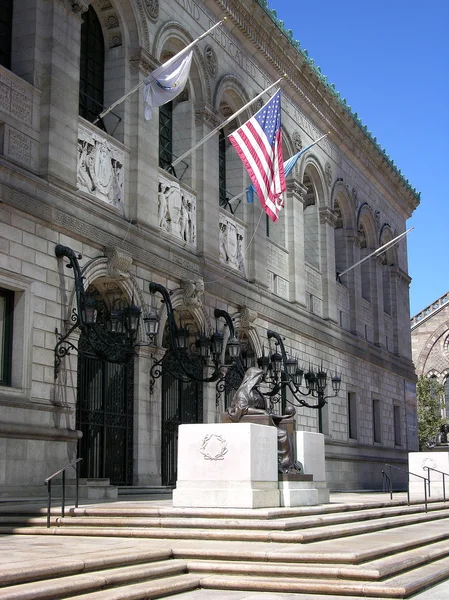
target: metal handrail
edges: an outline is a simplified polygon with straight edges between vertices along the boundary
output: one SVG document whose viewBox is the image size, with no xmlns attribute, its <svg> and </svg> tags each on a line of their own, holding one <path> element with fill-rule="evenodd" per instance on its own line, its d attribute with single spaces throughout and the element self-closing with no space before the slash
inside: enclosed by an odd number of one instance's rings
<svg viewBox="0 0 449 600">
<path fill-rule="evenodd" d="M 428 503 L 428 485 L 430 491 L 430 484 L 429 479 L 425 477 L 412 472 L 402 468 L 386 463 L 384 466 L 390 468 L 390 475 L 385 474 L 390 480 L 390 499 L 394 498 L 393 497 L 392 482 L 391 473 L 391 469 L 395 469 L 408 474 L 409 475 L 413 475 L 422 479 L 423 479 L 424 488 L 425 508 L 426 514 L 428 510 L 427 502 Z M 409 485 L 407 485 L 407 495 L 408 505 L 410 505 L 410 492 Z M 381 472 L 384 473 L 384 471 Z"/>
<path fill-rule="evenodd" d="M 430 495 L 430 479 L 431 481 L 430 475 L 430 471 L 434 471 L 443 475 L 443 501 L 446 502 L 445 485 L 445 476 L 449 476 L 449 474 L 437 469 L 426 466 L 423 466 L 423 469 L 427 469 L 428 473 L 429 497 Z"/>
<path fill-rule="evenodd" d="M 392 498 L 392 484 L 391 479 L 388 474 L 384 471 L 382 471 L 383 493 L 389 492 L 390 494 L 390 498 Z"/>
<path fill-rule="evenodd" d="M 50 528 L 51 499 L 52 491 L 51 493 L 52 480 L 59 475 L 62 474 L 62 501 L 61 516 L 64 517 L 65 515 L 65 478 L 66 470 L 71 467 L 75 468 L 76 476 L 76 485 L 75 508 L 78 508 L 79 492 L 79 472 L 78 465 L 84 458 L 79 458 L 72 462 L 68 464 L 47 478 L 46 478 L 44 482 L 47 487 L 48 492 L 47 507 L 47 528 Z"/>
</svg>

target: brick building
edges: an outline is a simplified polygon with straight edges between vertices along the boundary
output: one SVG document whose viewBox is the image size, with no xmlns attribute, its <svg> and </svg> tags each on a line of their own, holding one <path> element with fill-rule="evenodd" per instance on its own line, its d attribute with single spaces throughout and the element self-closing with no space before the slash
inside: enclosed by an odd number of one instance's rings
<svg viewBox="0 0 449 600">
<path fill-rule="evenodd" d="M 79 455 L 87 477 L 108 477 L 118 485 L 155 485 L 174 483 L 176 426 L 185 421 L 215 422 L 224 408 L 223 396 L 216 402 L 215 384 L 182 386 L 167 373 L 151 382 L 150 369 L 166 350 L 163 325 L 153 346 L 139 346 L 132 361 L 116 365 L 84 352 L 87 342 L 76 327 L 70 338 L 73 347 L 55 371 L 56 333 L 68 331 L 76 304 L 73 270 L 65 269 L 67 260 L 54 255 L 58 243 L 82 255 L 80 262 L 84 284 L 102 314 L 110 317 L 117 302 L 137 304 L 144 314 L 150 304 L 149 281 L 159 282 L 172 291 L 173 308 L 192 329 L 210 332 L 217 327 L 213 309 L 223 308 L 233 316 L 237 331 L 259 357 L 268 345 L 266 329 L 276 330 L 303 365 L 322 365 L 328 373 L 341 373 L 342 385 L 338 396 L 329 400 L 322 414 L 321 429 L 325 435 L 328 481 L 331 489 L 379 488 L 383 462 L 405 463 L 408 448 L 416 443 L 405 425 L 411 414 L 414 380 L 408 323 L 409 285 L 405 239 L 380 259 L 370 259 L 337 281 L 336 275 L 406 229 L 406 224 L 420 198 L 369 131 L 262 0 L 2 0 L 0 48 L 0 494 L 41 491 L 44 478 Z M 330 136 L 302 156 L 288 179 L 284 210 L 277 224 L 268 224 L 258 203 L 228 202 L 248 185 L 247 174 L 225 136 L 255 112 L 253 107 L 184 160 L 176 170 L 170 168 L 172 161 L 285 72 L 287 76 L 282 88 L 284 158 L 288 157 L 329 130 Z M 189 80 L 183 93 L 144 122 L 142 94 L 134 93 L 95 126 L 99 112 L 137 85 L 156 67 L 200 35 L 225 14 L 229 20 L 195 47 Z M 314 432 L 320 427 L 317 410 L 297 408 L 297 427 Z M 204 292 L 191 296 L 192 281 Z M 141 323 L 138 341 L 146 342 Z"/>
</svg>

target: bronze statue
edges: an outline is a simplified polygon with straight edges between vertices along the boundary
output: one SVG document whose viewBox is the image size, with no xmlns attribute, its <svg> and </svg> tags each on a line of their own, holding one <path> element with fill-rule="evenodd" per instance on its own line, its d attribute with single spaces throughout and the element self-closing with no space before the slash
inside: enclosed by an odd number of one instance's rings
<svg viewBox="0 0 449 600">
<path fill-rule="evenodd" d="M 278 450 L 278 471 L 283 474 L 298 474 L 303 471 L 301 463 L 295 460 L 293 437 L 293 432 L 295 409 L 291 406 L 286 409 L 286 415 L 274 415 L 269 412 L 264 395 L 256 388 L 263 378 L 263 370 L 252 367 L 246 371 L 242 382 L 235 394 L 230 407 L 227 411 L 227 415 L 232 422 L 238 422 L 243 420 L 247 422 L 254 422 L 256 416 L 266 415 L 265 424 L 277 427 Z"/>
</svg>

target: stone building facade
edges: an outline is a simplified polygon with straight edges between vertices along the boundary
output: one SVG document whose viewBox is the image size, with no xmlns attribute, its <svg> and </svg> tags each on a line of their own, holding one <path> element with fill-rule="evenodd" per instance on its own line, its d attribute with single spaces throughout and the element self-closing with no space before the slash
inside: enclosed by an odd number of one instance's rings
<svg viewBox="0 0 449 600">
<path fill-rule="evenodd" d="M 412 356 L 418 376 L 435 377 L 444 387 L 445 405 L 443 417 L 447 419 L 449 415 L 449 297 L 448 292 L 411 318 Z"/>
<path fill-rule="evenodd" d="M 409 285 L 405 239 L 379 259 L 370 259 L 337 280 L 337 275 L 401 232 L 420 198 L 370 133 L 262 0 L 10 0 L 4 15 L 12 38 L 2 41 L 0 75 L 0 277 L 1 334 L 0 437 L 0 495 L 42 490 L 43 479 L 78 456 L 83 456 L 85 476 L 110 478 L 115 484 L 140 486 L 170 483 L 174 446 L 166 447 L 182 419 L 176 409 L 189 399 L 191 421 L 216 422 L 225 405 L 222 396 L 217 403 L 214 383 L 187 389 L 161 377 L 150 383 L 150 368 L 165 352 L 164 321 L 154 345 L 138 347 L 131 365 L 115 367 L 73 351 L 63 359 L 55 380 L 56 332 L 68 331 L 75 304 L 73 272 L 54 253 L 58 243 L 79 252 L 85 287 L 110 310 L 116 300 L 136 303 L 144 311 L 153 301 L 148 289 L 151 280 L 171 289 L 174 309 L 197 330 L 210 332 L 220 326 L 212 316 L 217 306 L 232 314 L 239 335 L 245 338 L 259 357 L 268 346 L 267 328 L 278 331 L 303 365 L 322 365 L 330 374 L 341 373 L 342 389 L 323 409 L 322 430 L 326 437 L 327 478 L 331 489 L 379 488 L 383 463 L 404 463 L 414 437 L 407 429 L 407 394 L 413 394 L 414 376 L 408 323 Z M 289 177 L 284 209 L 278 222 L 268 226 L 259 203 L 228 202 L 249 184 L 245 170 L 225 137 L 260 107 L 251 107 L 172 170 L 171 162 L 285 72 L 282 93 L 284 158 L 290 156 L 329 130 L 330 136 L 304 154 Z M 228 20 L 195 47 L 189 80 L 183 93 L 145 122 L 142 94 L 133 94 L 96 125 L 92 123 L 100 111 L 140 83 L 157 66 L 197 37 L 225 15 Z M 296 416 L 298 429 L 318 431 L 318 411 L 299 407 Z M 201 291 L 192 304 L 184 290 L 199 279 Z M 76 329 L 70 338 L 74 346 L 84 344 Z M 174 413 L 167 410 L 169 400 L 176 402 Z M 138 341 L 147 342 L 141 326 Z"/>
</svg>

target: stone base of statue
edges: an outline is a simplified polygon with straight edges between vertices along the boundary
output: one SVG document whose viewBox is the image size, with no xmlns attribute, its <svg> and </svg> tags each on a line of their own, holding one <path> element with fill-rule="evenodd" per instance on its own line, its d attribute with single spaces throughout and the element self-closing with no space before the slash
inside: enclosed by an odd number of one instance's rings
<svg viewBox="0 0 449 600">
<path fill-rule="evenodd" d="M 304 473 L 308 473 L 313 474 L 313 488 L 315 488 L 317 493 L 317 500 L 316 504 L 322 504 L 329 503 L 329 490 L 326 483 L 325 458 L 325 450 L 324 435 L 319 433 L 303 431 L 296 431 L 296 444 L 297 460 L 303 464 Z"/>
<path fill-rule="evenodd" d="M 178 448 L 178 478 L 176 488 L 173 492 L 173 507 L 222 508 L 263 508 L 280 506 L 278 480 L 277 433 L 276 427 L 251 423 L 234 423 L 230 424 L 184 424 L 179 427 Z"/>
<path fill-rule="evenodd" d="M 284 507 L 313 506 L 319 504 L 319 495 L 312 475 L 290 474 L 279 474 L 280 505 Z"/>
<path fill-rule="evenodd" d="M 409 462 L 408 471 L 426 478 L 430 477 L 430 495 L 427 487 L 427 497 L 431 500 L 441 500 L 444 498 L 443 489 L 443 474 L 433 471 L 429 471 L 423 467 L 428 467 L 442 472 L 448 474 L 445 478 L 445 492 L 446 498 L 449 498 L 449 447 L 445 448 L 443 445 L 438 445 L 430 451 L 422 452 L 409 452 Z M 423 501 L 425 496 L 424 491 L 424 480 L 419 477 L 409 474 L 409 485 L 410 499 L 413 501 Z M 394 485 L 394 469 L 392 475 Z"/>
</svg>

